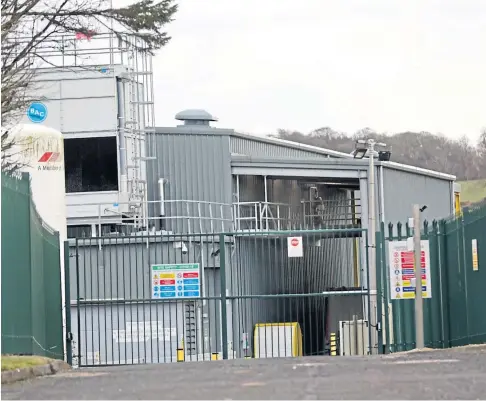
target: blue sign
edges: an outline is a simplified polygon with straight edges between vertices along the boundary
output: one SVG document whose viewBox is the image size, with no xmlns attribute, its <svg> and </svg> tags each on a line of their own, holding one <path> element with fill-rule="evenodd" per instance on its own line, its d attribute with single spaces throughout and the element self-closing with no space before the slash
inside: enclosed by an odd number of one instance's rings
<svg viewBox="0 0 486 401">
<path fill-rule="evenodd" d="M 160 287 L 160 291 L 173 291 L 175 290 L 175 286 L 169 285 L 163 285 L 161 286 Z"/>
<path fill-rule="evenodd" d="M 27 112 L 27 115 L 30 121 L 34 123 L 41 123 L 45 121 L 47 117 L 48 111 L 47 113 L 47 108 L 43 103 L 39 102 L 34 102 L 29 105 Z"/>
<path fill-rule="evenodd" d="M 184 291 L 199 291 L 199 285 L 185 285 L 184 287 Z"/>
<path fill-rule="evenodd" d="M 160 294 L 160 298 L 174 298 L 176 295 L 176 293 L 174 292 L 161 292 Z"/>
<path fill-rule="evenodd" d="M 199 297 L 200 295 L 199 291 L 184 291 L 184 297 Z"/>
<path fill-rule="evenodd" d="M 199 279 L 195 278 L 197 279 L 184 279 L 184 284 L 185 286 L 190 285 L 195 285 L 193 284 L 199 285 Z"/>
<path fill-rule="evenodd" d="M 415 287 L 404 287 L 403 290 L 405 292 L 415 292 Z M 426 286 L 422 286 L 422 291 L 425 292 L 426 292 Z"/>
</svg>

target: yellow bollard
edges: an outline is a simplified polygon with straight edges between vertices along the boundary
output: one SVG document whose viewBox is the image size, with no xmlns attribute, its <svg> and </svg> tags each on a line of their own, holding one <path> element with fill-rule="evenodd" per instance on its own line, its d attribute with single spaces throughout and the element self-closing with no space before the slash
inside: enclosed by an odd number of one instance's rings
<svg viewBox="0 0 486 401">
<path fill-rule="evenodd" d="M 216 352 L 215 354 L 214 351 L 211 355 L 211 360 L 218 360 L 219 358 L 219 354 Z"/>
<path fill-rule="evenodd" d="M 330 333 L 330 355 L 332 356 L 336 356 L 337 354 L 337 348 L 336 333 Z"/>
<path fill-rule="evenodd" d="M 181 337 L 180 347 L 178 348 L 177 349 L 177 362 L 184 362 L 185 358 L 184 349 L 184 339 L 185 338 Z"/>
<path fill-rule="evenodd" d="M 183 348 L 178 348 L 177 351 L 177 362 L 184 362 L 185 359 L 184 350 Z"/>
</svg>

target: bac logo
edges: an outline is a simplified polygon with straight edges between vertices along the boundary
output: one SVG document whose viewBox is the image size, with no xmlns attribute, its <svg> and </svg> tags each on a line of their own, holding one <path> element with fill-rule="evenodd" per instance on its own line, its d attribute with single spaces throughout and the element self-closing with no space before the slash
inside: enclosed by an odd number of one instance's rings
<svg viewBox="0 0 486 401">
<path fill-rule="evenodd" d="M 43 103 L 39 102 L 32 102 L 28 108 L 27 113 L 28 118 L 34 123 L 42 123 L 47 117 L 47 108 Z"/>
<path fill-rule="evenodd" d="M 38 161 L 40 163 L 54 162 L 59 161 L 60 153 L 58 152 L 45 152 Z"/>
</svg>

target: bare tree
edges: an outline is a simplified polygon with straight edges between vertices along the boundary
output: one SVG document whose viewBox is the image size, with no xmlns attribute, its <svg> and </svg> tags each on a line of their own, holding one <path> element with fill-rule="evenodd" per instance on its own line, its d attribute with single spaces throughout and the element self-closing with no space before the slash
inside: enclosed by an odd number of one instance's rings
<svg viewBox="0 0 486 401">
<path fill-rule="evenodd" d="M 477 145 L 478 149 L 479 152 L 482 157 L 486 157 L 486 128 L 483 128 L 479 137 Z"/>
<path fill-rule="evenodd" d="M 113 7 L 110 0 L 1 0 L 1 68 L 2 164 L 2 169 L 15 169 L 11 162 L 3 163 L 3 158 L 8 156 L 8 151 L 13 145 L 9 129 L 16 122 L 32 100 L 29 95 L 35 87 L 34 75 L 36 66 L 41 62 L 46 62 L 52 65 L 43 55 L 48 50 L 63 51 L 62 45 L 55 38 L 62 34 L 72 33 L 88 39 L 100 33 L 111 33 L 121 41 L 126 40 L 126 34 L 137 37 L 142 45 L 137 50 L 152 53 L 166 45 L 170 38 L 164 28 L 172 21 L 178 7 L 173 0 L 138 0 L 125 7 Z"/>
</svg>

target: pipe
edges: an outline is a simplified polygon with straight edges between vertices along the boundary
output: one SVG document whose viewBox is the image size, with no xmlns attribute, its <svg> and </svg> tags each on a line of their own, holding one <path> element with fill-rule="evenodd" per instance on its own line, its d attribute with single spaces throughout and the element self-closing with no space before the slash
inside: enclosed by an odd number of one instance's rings
<svg viewBox="0 0 486 401">
<path fill-rule="evenodd" d="M 381 222 L 385 223 L 385 208 L 384 201 L 385 203 L 384 186 L 384 174 L 383 165 L 381 165 L 380 168 L 380 197 L 381 217 Z"/>
<path fill-rule="evenodd" d="M 163 178 L 159 178 L 158 181 L 159 188 L 160 204 L 160 216 L 165 216 L 165 196 L 164 185 L 167 181 L 167 180 Z"/>
<path fill-rule="evenodd" d="M 124 193 L 128 192 L 127 183 L 128 178 L 128 174 L 126 158 L 126 151 L 125 128 L 125 99 L 124 84 L 121 78 L 117 77 L 116 79 L 117 91 L 118 124 L 119 143 L 120 177 L 120 192 Z"/>
<path fill-rule="evenodd" d="M 166 229 L 165 228 L 165 223 L 164 225 L 165 220 L 163 218 L 165 215 L 165 190 L 164 186 L 167 181 L 165 178 L 159 178 L 158 181 L 159 190 L 160 204 L 160 210 L 159 214 L 160 220 L 160 230 Z"/>
</svg>

